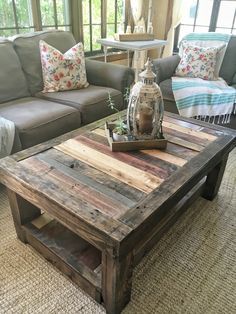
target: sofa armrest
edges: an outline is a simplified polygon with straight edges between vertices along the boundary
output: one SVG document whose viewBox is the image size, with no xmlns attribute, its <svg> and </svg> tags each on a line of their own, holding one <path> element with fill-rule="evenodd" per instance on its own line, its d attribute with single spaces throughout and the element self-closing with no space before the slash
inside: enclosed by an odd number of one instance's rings
<svg viewBox="0 0 236 314">
<path fill-rule="evenodd" d="M 163 81 L 172 77 L 175 72 L 175 70 L 178 65 L 180 61 L 180 56 L 178 55 L 175 55 L 161 59 L 154 59 L 153 62 L 153 70 L 157 76 L 156 79 L 157 84 L 158 84 Z"/>
<path fill-rule="evenodd" d="M 110 87 L 120 91 L 124 94 L 126 88 L 132 84 L 134 80 L 134 71 L 130 68 L 125 66 L 109 63 L 93 60 L 86 58 L 85 62 L 86 64 L 87 79 L 90 84 L 101 86 Z"/>
</svg>

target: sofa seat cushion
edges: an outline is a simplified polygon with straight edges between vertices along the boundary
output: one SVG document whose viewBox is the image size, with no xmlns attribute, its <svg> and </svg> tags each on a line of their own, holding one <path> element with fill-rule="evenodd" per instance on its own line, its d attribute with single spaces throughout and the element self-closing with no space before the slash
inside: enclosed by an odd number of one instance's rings
<svg viewBox="0 0 236 314">
<path fill-rule="evenodd" d="M 108 105 L 108 97 L 109 92 L 115 104 L 117 109 L 121 110 L 124 109 L 123 104 L 123 97 L 122 93 L 117 90 L 107 87 L 97 86 L 93 85 L 89 85 L 87 88 L 79 90 L 64 91 L 52 93 L 37 93 L 37 97 L 41 97 L 48 100 L 62 103 L 68 105 L 77 109 L 81 112 L 81 116 L 82 124 L 84 125 L 107 116 L 113 113 L 115 113 L 114 110 L 110 109 Z"/>
<path fill-rule="evenodd" d="M 40 143 L 80 127 L 81 123 L 80 114 L 78 110 L 69 106 L 32 97 L 22 98 L 21 99 L 6 103 L 0 109 L 0 115 L 5 118 L 14 122 L 21 141 L 22 147 L 23 149 Z"/>
</svg>

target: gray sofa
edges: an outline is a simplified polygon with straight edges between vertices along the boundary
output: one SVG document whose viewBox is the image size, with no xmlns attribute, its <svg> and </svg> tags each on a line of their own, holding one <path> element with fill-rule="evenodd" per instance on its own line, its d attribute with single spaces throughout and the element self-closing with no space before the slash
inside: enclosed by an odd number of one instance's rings
<svg viewBox="0 0 236 314">
<path fill-rule="evenodd" d="M 174 74 L 176 68 L 180 61 L 180 55 L 174 55 L 172 56 L 161 59 L 157 59 L 153 60 L 153 68 L 157 76 L 156 80 L 160 87 L 161 88 L 164 100 L 165 110 L 170 111 L 168 112 L 179 113 L 175 103 L 171 82 L 171 78 Z M 227 47 L 227 48 L 220 70 L 220 76 L 227 82 L 229 86 L 236 88 L 236 36 L 232 35 Z M 232 115 L 231 120 L 229 124 L 224 124 L 224 126 L 236 129 L 236 115 Z"/>
<path fill-rule="evenodd" d="M 12 152 L 18 151 L 55 137 L 113 113 L 107 104 L 108 93 L 110 93 L 114 101 L 119 109 L 123 109 L 125 105 L 123 99 L 124 89 L 134 81 L 134 72 L 130 68 L 102 62 L 86 59 L 86 66 L 87 78 L 90 85 L 84 89 L 42 94 L 43 83 L 39 47 L 39 40 L 42 39 L 64 53 L 76 43 L 74 37 L 70 32 L 58 31 L 45 31 L 16 36 L 10 40 L 0 39 L 0 116 L 14 122 L 16 128 L 14 144 Z"/>
</svg>

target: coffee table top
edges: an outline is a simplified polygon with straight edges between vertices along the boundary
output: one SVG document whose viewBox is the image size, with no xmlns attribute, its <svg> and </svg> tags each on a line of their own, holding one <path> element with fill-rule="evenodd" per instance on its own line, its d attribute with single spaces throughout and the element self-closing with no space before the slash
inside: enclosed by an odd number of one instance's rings
<svg viewBox="0 0 236 314">
<path fill-rule="evenodd" d="M 185 119 L 177 115 L 166 113 L 164 117 L 163 127 L 164 135 L 168 141 L 166 150 L 162 151 L 156 149 L 122 153 L 118 152 L 111 152 L 104 131 L 104 121 L 114 121 L 117 115 L 106 118 L 71 132 L 60 137 L 5 158 L 0 161 L 0 181 L 14 191 L 33 203 L 40 208 L 45 209 L 50 213 L 68 224 L 75 224 L 76 220 L 80 221 L 81 234 L 89 229 L 93 231 L 94 242 L 98 241 L 101 237 L 106 239 L 109 247 L 109 241 L 119 243 L 136 229 L 145 230 L 147 221 L 155 217 L 171 204 L 176 202 L 189 191 L 189 187 L 192 186 L 206 175 L 208 169 L 215 166 L 219 162 L 222 155 L 232 150 L 236 143 L 236 132 L 231 130 L 191 119 Z"/>
</svg>

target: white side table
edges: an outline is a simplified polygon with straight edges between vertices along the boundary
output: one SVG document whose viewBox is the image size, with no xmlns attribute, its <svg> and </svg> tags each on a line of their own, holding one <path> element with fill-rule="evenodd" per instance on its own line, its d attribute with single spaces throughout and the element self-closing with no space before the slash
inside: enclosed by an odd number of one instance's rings
<svg viewBox="0 0 236 314">
<path fill-rule="evenodd" d="M 101 44 L 104 48 L 104 54 L 105 62 L 107 62 L 107 48 L 109 47 L 127 50 L 128 54 L 128 67 L 129 65 L 129 51 L 137 51 L 136 56 L 137 54 L 137 64 L 139 64 L 138 60 L 139 60 L 140 56 L 140 52 L 143 51 L 147 50 L 160 48 L 166 45 L 167 41 L 163 40 L 153 39 L 155 40 L 145 41 L 118 41 L 113 39 L 107 38 L 101 38 L 103 39 L 98 39 L 97 42 Z M 136 66 L 135 73 L 135 81 L 139 80 L 138 79 L 138 74 L 140 69 Z"/>
</svg>

